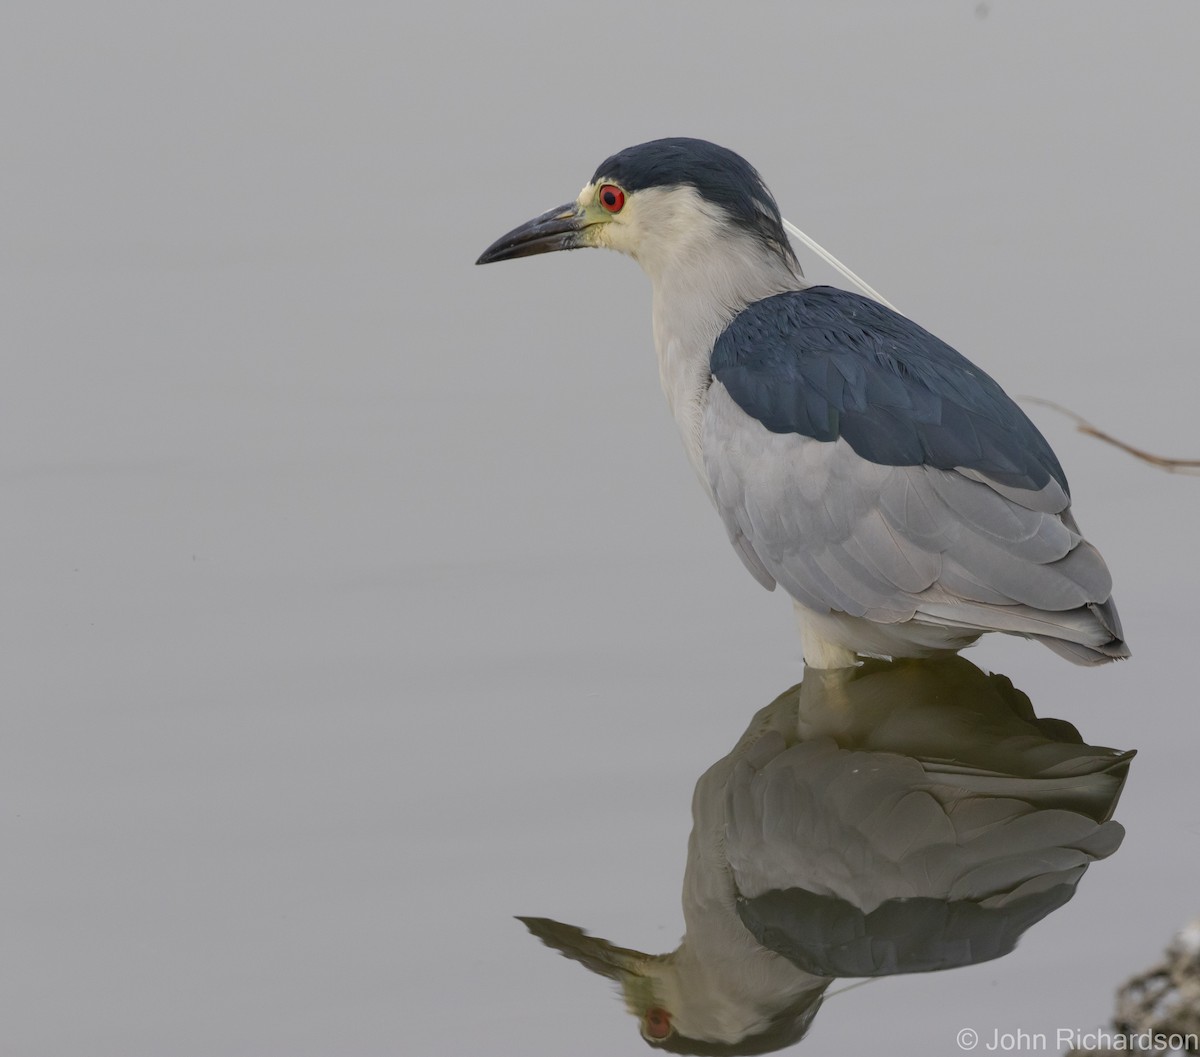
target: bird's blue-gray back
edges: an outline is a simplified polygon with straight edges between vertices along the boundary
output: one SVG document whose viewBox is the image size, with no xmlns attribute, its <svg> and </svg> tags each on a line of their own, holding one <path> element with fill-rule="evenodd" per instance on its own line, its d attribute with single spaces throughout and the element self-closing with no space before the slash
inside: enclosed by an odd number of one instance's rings
<svg viewBox="0 0 1200 1057">
<path fill-rule="evenodd" d="M 910 320 L 865 297 L 830 287 L 814 287 L 765 298 L 739 313 L 717 340 L 711 356 L 712 372 L 743 410 L 775 433 L 794 433 L 826 442 L 842 437 L 861 458 L 883 465 L 927 465 L 942 469 L 969 468 L 1006 487 L 1039 491 L 1053 478 L 1067 492 L 1067 481 L 1058 460 L 1038 430 L 995 381 L 945 343 Z"/>
</svg>

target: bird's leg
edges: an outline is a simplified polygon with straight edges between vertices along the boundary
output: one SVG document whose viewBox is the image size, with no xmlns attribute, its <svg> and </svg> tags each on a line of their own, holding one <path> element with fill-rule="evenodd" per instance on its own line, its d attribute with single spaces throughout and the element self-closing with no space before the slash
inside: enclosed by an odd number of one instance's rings
<svg viewBox="0 0 1200 1057">
<path fill-rule="evenodd" d="M 809 667 L 817 669 L 833 669 L 857 667 L 861 662 L 856 653 L 847 647 L 831 640 L 822 633 L 820 618 L 798 602 L 793 602 L 805 662 Z"/>
<path fill-rule="evenodd" d="M 799 693 L 796 716 L 796 737 L 800 740 L 810 740 L 817 737 L 832 736 L 840 745 L 859 722 L 851 693 L 851 685 L 857 678 L 857 668 L 816 669 L 806 665 Z"/>
</svg>

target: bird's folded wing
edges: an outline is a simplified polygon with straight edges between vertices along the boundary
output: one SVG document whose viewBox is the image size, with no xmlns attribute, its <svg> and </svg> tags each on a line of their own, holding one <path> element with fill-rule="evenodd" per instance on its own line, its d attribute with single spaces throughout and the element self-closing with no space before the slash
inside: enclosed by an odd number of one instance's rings
<svg viewBox="0 0 1200 1057">
<path fill-rule="evenodd" d="M 824 286 L 767 297 L 740 312 L 716 341 L 711 358 L 711 371 L 743 411 L 773 433 L 792 434 L 828 442 L 843 438 L 861 458 L 878 464 L 969 470 L 1006 489 L 1037 493 L 1054 481 L 1049 500 L 1066 507 L 1067 481 L 1056 456 L 1032 422 L 992 378 L 928 331 L 890 309 L 860 295 Z"/>
<path fill-rule="evenodd" d="M 742 412 L 718 381 L 713 383 L 706 413 L 704 458 L 712 493 L 730 536 L 751 549 L 761 565 L 798 600 L 818 612 L 837 611 L 881 621 L 908 620 L 920 607 L 973 602 L 985 607 L 1021 605 L 1033 610 L 1063 611 L 1108 599 L 1112 580 L 1099 554 L 1056 513 L 1019 505 L 989 486 L 956 472 L 921 466 L 893 466 L 863 460 L 844 440 L 820 441 L 796 434 L 775 434 Z"/>
</svg>

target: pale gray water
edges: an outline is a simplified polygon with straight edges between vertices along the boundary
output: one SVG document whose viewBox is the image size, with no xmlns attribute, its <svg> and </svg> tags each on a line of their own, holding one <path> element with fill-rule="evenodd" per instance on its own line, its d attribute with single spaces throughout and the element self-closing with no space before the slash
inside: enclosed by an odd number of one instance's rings
<svg viewBox="0 0 1200 1057">
<path fill-rule="evenodd" d="M 512 225 L 571 197 L 612 150 L 659 135 L 697 134 L 740 150 L 760 168 L 788 217 L 835 251 L 894 302 L 1019 392 L 1057 399 L 1136 444 L 1197 457 L 1195 268 L 1199 9 L 1191 3 L 686 4 L 551 5 L 10 4 L 0 35 L 4 407 L 0 418 L 6 683 L 0 762 L 3 909 L 0 1051 L 6 1055 L 608 1054 L 646 1052 L 615 997 L 531 939 L 512 914 L 555 916 L 650 951 L 675 947 L 691 786 L 760 708 L 801 675 L 789 606 L 747 577 L 691 475 L 656 383 L 646 281 L 628 260 L 583 253 L 474 269 L 477 253 Z M 958 1028 L 1042 1031 L 1100 1023 L 1119 981 L 1154 960 L 1171 931 L 1195 914 L 1200 814 L 1194 783 L 1197 482 L 1146 467 L 1033 410 L 1070 474 L 1080 522 L 1109 559 L 1134 660 L 1099 671 L 1080 671 L 1032 644 L 992 640 L 971 652 L 1096 743 L 1140 749 L 1119 813 L 1126 844 L 1004 960 L 946 973 L 890 979 L 829 1002 L 805 1045 L 814 1053 L 955 1053 Z"/>
</svg>

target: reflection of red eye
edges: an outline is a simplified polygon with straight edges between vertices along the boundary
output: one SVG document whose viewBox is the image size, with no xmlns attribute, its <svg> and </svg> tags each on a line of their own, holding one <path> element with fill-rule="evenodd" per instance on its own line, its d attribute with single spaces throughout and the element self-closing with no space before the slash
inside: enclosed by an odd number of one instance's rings
<svg viewBox="0 0 1200 1057">
<path fill-rule="evenodd" d="M 602 206 L 611 213 L 619 213 L 623 207 L 625 200 L 624 192 L 617 186 L 610 184 L 605 184 L 600 188 L 599 197 Z"/>
<path fill-rule="evenodd" d="M 658 1039 L 666 1039 L 671 1034 L 670 1015 L 666 1011 L 659 1008 L 654 1008 L 645 1013 L 645 1034 L 651 1038 Z"/>
</svg>

